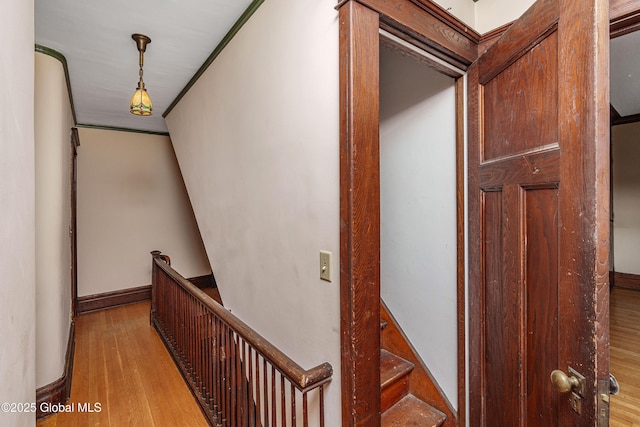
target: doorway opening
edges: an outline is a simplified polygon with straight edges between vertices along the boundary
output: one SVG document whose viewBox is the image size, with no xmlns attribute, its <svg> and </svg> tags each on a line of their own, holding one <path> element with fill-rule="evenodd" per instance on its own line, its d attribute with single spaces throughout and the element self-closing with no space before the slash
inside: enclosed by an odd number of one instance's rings
<svg viewBox="0 0 640 427">
<path fill-rule="evenodd" d="M 456 79 L 435 70 L 426 63 L 428 56 L 421 57 L 418 49 L 402 44 L 387 33 L 381 31 L 380 68 L 380 283 L 382 301 L 402 330 L 433 379 L 454 414 L 457 409 L 458 400 L 457 349 L 458 345 L 457 280 L 457 215 L 458 203 L 456 195 Z M 406 54 L 408 48 L 414 55 Z"/>
<path fill-rule="evenodd" d="M 637 166 L 640 161 L 640 105 L 637 100 L 639 79 L 635 72 L 640 63 L 636 55 L 632 54 L 640 42 L 640 32 L 636 31 L 616 37 L 611 40 L 611 140 L 611 206 L 610 213 L 611 223 L 610 278 L 612 286 L 610 308 L 610 370 L 620 385 L 620 394 L 611 398 L 610 420 L 612 425 L 632 424 L 640 418 L 640 390 L 637 386 L 640 376 L 640 294 L 640 266 L 637 255 L 640 250 L 640 171 Z"/>
</svg>

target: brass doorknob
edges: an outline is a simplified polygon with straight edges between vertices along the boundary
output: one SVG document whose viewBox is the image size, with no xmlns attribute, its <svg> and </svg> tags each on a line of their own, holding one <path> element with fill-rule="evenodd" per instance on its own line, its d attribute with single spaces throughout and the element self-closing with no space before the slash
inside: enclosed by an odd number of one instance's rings
<svg viewBox="0 0 640 427">
<path fill-rule="evenodd" d="M 566 393 L 570 391 L 575 388 L 579 388 L 580 382 L 578 378 L 574 376 L 569 376 L 560 370 L 554 370 L 551 374 L 551 381 L 552 383 L 560 393 Z"/>
</svg>

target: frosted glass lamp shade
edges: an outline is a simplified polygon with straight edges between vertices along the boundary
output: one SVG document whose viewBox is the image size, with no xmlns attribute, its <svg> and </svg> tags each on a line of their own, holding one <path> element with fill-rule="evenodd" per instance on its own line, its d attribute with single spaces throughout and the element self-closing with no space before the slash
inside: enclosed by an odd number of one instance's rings
<svg viewBox="0 0 640 427">
<path fill-rule="evenodd" d="M 152 115 L 152 103 L 148 94 L 145 88 L 138 87 L 131 99 L 130 108 L 130 112 L 133 114 L 143 116 L 148 116 Z"/>
</svg>

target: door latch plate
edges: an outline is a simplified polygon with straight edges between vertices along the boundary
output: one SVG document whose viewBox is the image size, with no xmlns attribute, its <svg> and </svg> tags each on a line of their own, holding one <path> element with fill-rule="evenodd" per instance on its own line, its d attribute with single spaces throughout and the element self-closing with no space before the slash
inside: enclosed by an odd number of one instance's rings
<svg viewBox="0 0 640 427">
<path fill-rule="evenodd" d="M 579 395 L 574 392 L 572 392 L 570 398 L 571 406 L 574 411 L 578 414 L 581 414 L 581 403 L 582 399 Z"/>
<path fill-rule="evenodd" d="M 573 388 L 573 390 L 579 397 L 583 397 L 585 394 L 585 389 L 586 381 L 584 376 L 571 367 L 568 367 L 568 373 L 570 377 L 575 377 L 578 381 L 578 385 Z"/>
</svg>

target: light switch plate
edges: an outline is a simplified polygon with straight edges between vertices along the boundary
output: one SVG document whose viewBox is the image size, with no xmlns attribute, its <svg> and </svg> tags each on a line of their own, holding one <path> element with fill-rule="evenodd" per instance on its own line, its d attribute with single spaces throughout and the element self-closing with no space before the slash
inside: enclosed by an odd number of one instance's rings
<svg viewBox="0 0 640 427">
<path fill-rule="evenodd" d="M 326 281 L 331 282 L 331 252 L 323 250 L 320 250 L 320 278 Z"/>
</svg>

